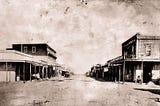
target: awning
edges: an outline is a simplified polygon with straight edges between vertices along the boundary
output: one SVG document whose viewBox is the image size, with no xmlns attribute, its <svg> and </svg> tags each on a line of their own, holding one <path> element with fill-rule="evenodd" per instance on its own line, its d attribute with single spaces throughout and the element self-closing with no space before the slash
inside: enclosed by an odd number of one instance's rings
<svg viewBox="0 0 160 106">
<path fill-rule="evenodd" d="M 47 65 L 47 64 L 35 58 L 33 57 L 35 56 L 30 55 L 20 52 L 13 50 L 1 50 L 0 53 L 0 62 L 24 62 L 31 63 L 35 65 Z"/>
</svg>

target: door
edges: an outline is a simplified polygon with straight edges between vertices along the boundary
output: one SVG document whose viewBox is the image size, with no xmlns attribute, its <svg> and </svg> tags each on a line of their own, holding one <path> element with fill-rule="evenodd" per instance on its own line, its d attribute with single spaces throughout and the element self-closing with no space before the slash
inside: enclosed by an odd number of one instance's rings
<svg viewBox="0 0 160 106">
<path fill-rule="evenodd" d="M 144 83 L 149 83 L 147 82 L 151 81 L 152 73 L 151 75 L 152 72 L 153 64 L 149 62 L 145 62 L 147 63 L 144 63 L 143 70 L 143 79 Z"/>
</svg>

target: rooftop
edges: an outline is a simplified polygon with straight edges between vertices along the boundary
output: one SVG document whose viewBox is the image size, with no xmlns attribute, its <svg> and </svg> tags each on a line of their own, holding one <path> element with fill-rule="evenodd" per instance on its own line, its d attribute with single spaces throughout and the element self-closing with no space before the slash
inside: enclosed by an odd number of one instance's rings
<svg viewBox="0 0 160 106">
<path fill-rule="evenodd" d="M 13 50 L 0 50 L 0 62 L 29 62 L 33 63 L 44 64 L 42 65 L 47 64 L 45 63 L 31 55 L 30 55 L 20 52 Z"/>
<path fill-rule="evenodd" d="M 147 35 L 143 35 L 139 33 L 136 34 L 121 44 L 123 45 L 121 46 L 125 45 L 129 43 L 131 43 L 138 39 L 139 40 L 160 40 L 160 36 L 155 36 Z"/>
<path fill-rule="evenodd" d="M 11 45 L 45 45 L 55 53 L 57 52 L 46 43 L 21 43 L 23 44 L 19 43 L 15 43 Z"/>
</svg>

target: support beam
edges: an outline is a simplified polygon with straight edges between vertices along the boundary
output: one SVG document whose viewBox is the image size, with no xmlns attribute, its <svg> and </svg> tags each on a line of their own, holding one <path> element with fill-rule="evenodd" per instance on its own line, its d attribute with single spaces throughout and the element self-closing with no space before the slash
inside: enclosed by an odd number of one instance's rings
<svg viewBox="0 0 160 106">
<path fill-rule="evenodd" d="M 34 67 L 34 71 L 35 77 L 37 77 L 36 74 L 36 64 Z"/>
<path fill-rule="evenodd" d="M 46 78 L 48 78 L 48 67 L 46 67 Z"/>
<path fill-rule="evenodd" d="M 141 64 L 142 74 L 141 72 L 142 76 L 141 74 L 142 82 L 143 84 L 143 72 L 144 74 L 143 69 L 143 58 Z"/>
<path fill-rule="evenodd" d="M 32 81 L 31 76 L 32 78 L 32 70 L 31 72 L 32 68 L 32 64 L 30 62 L 30 81 Z"/>
<path fill-rule="evenodd" d="M 38 66 L 38 76 L 40 79 L 40 66 Z"/>
<path fill-rule="evenodd" d="M 11 71 L 8 71 L 9 75 L 9 83 L 11 80 Z"/>
<path fill-rule="evenodd" d="M 42 80 L 44 77 L 44 66 L 42 66 Z"/>
<path fill-rule="evenodd" d="M 123 84 L 125 81 L 125 65 L 126 63 L 124 59 L 123 68 Z"/>
<path fill-rule="evenodd" d="M 121 66 L 118 66 L 119 70 L 119 83 L 121 80 Z"/>
<path fill-rule="evenodd" d="M 23 81 L 25 81 L 25 61 L 23 64 Z"/>
<path fill-rule="evenodd" d="M 8 82 L 8 66 L 7 61 L 5 65 L 6 69 L 5 67 L 6 71 L 6 82 Z"/>
<path fill-rule="evenodd" d="M 20 71 L 21 69 L 19 64 L 18 66 L 18 74 L 17 78 L 18 76 L 17 81 L 20 81 Z"/>
</svg>

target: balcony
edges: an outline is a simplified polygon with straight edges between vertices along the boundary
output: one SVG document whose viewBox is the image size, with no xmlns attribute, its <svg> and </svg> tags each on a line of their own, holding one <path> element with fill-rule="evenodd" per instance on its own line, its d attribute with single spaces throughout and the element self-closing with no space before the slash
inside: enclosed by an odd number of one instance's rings
<svg viewBox="0 0 160 106">
<path fill-rule="evenodd" d="M 136 55 L 132 54 L 127 54 L 126 56 L 125 54 L 125 59 L 136 59 Z"/>
</svg>

